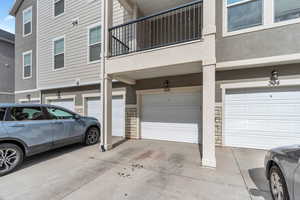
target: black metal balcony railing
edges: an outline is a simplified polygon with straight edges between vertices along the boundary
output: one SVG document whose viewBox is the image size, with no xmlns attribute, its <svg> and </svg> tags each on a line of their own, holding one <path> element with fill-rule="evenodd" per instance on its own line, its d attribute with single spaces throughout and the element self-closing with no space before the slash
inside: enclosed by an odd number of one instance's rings
<svg viewBox="0 0 300 200">
<path fill-rule="evenodd" d="M 113 27 L 109 29 L 110 38 L 109 42 L 110 54 L 111 57 L 136 52 L 156 48 L 170 45 L 195 40 L 202 38 L 202 22 L 203 14 L 202 1 L 194 1 L 194 2 L 187 4 L 149 16 L 136 20 L 132 21 L 128 23 Z"/>
</svg>

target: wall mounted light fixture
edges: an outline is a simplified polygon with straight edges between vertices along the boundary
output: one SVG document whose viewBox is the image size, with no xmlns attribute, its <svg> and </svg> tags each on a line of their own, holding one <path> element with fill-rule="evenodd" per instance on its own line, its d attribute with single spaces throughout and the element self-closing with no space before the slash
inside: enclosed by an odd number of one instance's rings
<svg viewBox="0 0 300 200">
<path fill-rule="evenodd" d="M 269 84 L 271 87 L 275 87 L 280 85 L 279 74 L 276 70 L 273 70 L 271 73 Z"/>
<path fill-rule="evenodd" d="M 165 80 L 167 81 L 164 81 L 163 85 L 164 89 L 165 92 L 169 92 L 170 90 L 169 80 Z"/>
<path fill-rule="evenodd" d="M 57 94 L 58 99 L 62 98 L 61 97 L 61 91 L 58 91 Z"/>
<path fill-rule="evenodd" d="M 26 96 L 26 97 L 29 103 L 31 100 L 31 95 L 29 94 L 27 95 Z"/>
</svg>

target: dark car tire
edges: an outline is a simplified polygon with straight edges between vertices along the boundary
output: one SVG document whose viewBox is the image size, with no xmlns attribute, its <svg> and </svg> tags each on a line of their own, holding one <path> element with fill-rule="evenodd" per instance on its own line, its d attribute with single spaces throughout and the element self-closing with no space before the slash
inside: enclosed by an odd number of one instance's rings
<svg viewBox="0 0 300 200">
<path fill-rule="evenodd" d="M 269 183 L 270 189 L 273 199 L 273 200 L 277 200 L 281 198 L 278 197 L 280 194 L 282 198 L 281 199 L 284 200 L 290 200 L 289 195 L 285 179 L 279 167 L 275 165 L 271 167 L 269 173 Z"/>
<path fill-rule="evenodd" d="M 92 127 L 87 130 L 84 144 L 88 146 L 88 145 L 92 145 L 97 144 L 100 138 L 100 132 L 98 128 L 96 127 Z"/>
<path fill-rule="evenodd" d="M 0 177 L 10 173 L 14 171 L 22 164 L 24 157 L 24 153 L 20 147 L 14 144 L 6 143 L 2 143 L 4 144 L 0 144 Z"/>
</svg>

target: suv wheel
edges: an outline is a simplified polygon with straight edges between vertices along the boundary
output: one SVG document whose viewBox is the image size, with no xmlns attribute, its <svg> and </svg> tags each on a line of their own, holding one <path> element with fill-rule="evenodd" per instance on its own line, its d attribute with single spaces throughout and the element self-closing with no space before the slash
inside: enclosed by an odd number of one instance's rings
<svg viewBox="0 0 300 200">
<path fill-rule="evenodd" d="M 270 170 L 270 174 L 269 179 L 271 193 L 274 200 L 289 200 L 289 196 L 285 180 L 283 175 L 280 169 L 276 166 L 272 166 Z"/>
<path fill-rule="evenodd" d="M 96 144 L 99 140 L 100 136 L 100 132 L 98 128 L 94 127 L 90 127 L 92 128 L 89 128 L 86 134 L 85 143 L 87 145 L 92 145 Z"/>
<path fill-rule="evenodd" d="M 0 176 L 6 175 L 7 174 L 13 171 L 19 166 L 20 166 L 23 161 L 24 154 L 23 153 L 22 149 L 16 145 L 12 144 L 4 143 L 5 144 L 0 144 Z"/>
</svg>

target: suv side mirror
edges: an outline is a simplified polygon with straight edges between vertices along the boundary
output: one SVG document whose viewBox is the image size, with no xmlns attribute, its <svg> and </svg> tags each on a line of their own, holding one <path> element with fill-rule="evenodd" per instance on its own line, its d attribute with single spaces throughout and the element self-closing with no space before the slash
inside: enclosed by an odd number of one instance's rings
<svg viewBox="0 0 300 200">
<path fill-rule="evenodd" d="M 74 119 L 77 120 L 79 120 L 81 118 L 80 115 L 76 115 L 78 114 L 74 115 Z"/>
</svg>

